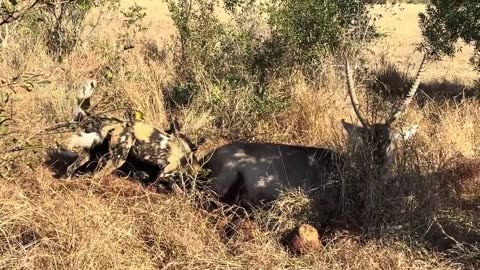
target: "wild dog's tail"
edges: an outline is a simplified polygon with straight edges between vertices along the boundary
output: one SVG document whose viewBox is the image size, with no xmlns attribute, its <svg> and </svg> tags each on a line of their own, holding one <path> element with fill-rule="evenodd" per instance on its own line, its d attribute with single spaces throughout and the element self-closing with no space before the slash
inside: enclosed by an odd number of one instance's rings
<svg viewBox="0 0 480 270">
<path fill-rule="evenodd" d="M 94 92 L 97 85 L 97 81 L 94 79 L 86 79 L 81 83 L 77 89 L 77 91 L 76 98 L 80 107 L 85 110 L 89 108 L 90 106 L 90 99 Z"/>
<path fill-rule="evenodd" d="M 87 79 L 81 83 L 77 89 L 76 98 L 76 102 L 77 102 L 73 111 L 73 121 L 79 122 L 83 120 L 88 115 L 85 111 L 91 107 L 91 97 L 93 94 L 97 85 L 97 81 L 94 79 Z"/>
</svg>

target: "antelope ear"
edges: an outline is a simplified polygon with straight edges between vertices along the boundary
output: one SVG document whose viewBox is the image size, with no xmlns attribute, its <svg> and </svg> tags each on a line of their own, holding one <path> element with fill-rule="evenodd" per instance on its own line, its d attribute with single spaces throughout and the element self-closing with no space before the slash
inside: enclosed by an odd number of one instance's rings
<svg viewBox="0 0 480 270">
<path fill-rule="evenodd" d="M 363 131 L 363 127 L 353 124 L 346 122 L 342 118 L 342 124 L 345 129 L 347 132 L 348 136 L 353 137 L 359 137 L 361 134 L 362 129 Z"/>
<path fill-rule="evenodd" d="M 400 139 L 402 139 L 406 141 L 410 139 L 415 135 L 418 128 L 418 125 L 414 125 L 405 130 L 401 130 L 394 133 L 394 135 L 393 135 L 395 140 Z"/>
</svg>

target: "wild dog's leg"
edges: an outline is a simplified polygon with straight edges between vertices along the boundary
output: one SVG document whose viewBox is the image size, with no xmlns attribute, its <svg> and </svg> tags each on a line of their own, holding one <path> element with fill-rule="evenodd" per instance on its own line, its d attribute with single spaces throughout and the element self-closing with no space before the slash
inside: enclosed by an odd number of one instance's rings
<svg viewBox="0 0 480 270">
<path fill-rule="evenodd" d="M 169 163 L 168 165 L 164 167 L 160 175 L 160 177 L 165 178 L 173 176 L 178 169 L 178 164 L 173 163 Z"/>
<path fill-rule="evenodd" d="M 75 162 L 68 166 L 65 176 L 67 179 L 68 181 L 72 177 L 76 170 L 85 164 L 89 161 L 90 161 L 89 156 L 89 151 L 86 149 L 82 149 L 79 154 L 79 155 L 75 161 Z"/>
<path fill-rule="evenodd" d="M 167 157 L 168 159 L 168 150 L 162 147 L 162 142 L 158 143 L 158 141 L 152 142 L 147 143 L 142 141 L 136 141 L 133 148 L 133 152 L 137 158 L 144 160 L 159 167 L 160 168 L 160 172 L 159 176 L 163 174 L 164 169 L 168 164 Z"/>
<path fill-rule="evenodd" d="M 131 129 L 127 129 L 119 131 L 116 130 L 112 131 L 110 144 L 109 148 L 110 158 L 105 165 L 100 171 L 96 173 L 95 178 L 102 178 L 111 173 L 115 170 L 122 166 L 125 162 L 134 142 L 134 139 L 130 130 Z"/>
</svg>

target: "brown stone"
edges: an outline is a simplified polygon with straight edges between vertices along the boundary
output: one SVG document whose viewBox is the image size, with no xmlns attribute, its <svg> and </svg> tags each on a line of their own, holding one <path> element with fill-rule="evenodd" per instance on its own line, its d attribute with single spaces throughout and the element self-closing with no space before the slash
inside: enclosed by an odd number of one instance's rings
<svg viewBox="0 0 480 270">
<path fill-rule="evenodd" d="M 289 247 L 291 251 L 295 254 L 302 255 L 307 253 L 316 251 L 320 250 L 321 246 L 319 234 L 317 230 L 312 226 L 308 224 L 302 224 L 294 229 L 293 233 L 291 234 L 291 238 L 289 242 Z"/>
</svg>

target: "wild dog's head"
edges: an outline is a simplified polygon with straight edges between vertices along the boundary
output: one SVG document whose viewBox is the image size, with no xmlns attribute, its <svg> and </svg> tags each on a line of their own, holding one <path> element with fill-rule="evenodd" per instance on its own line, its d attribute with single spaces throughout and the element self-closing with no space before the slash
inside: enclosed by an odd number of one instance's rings
<svg viewBox="0 0 480 270">
<path fill-rule="evenodd" d="M 179 167 L 186 168 L 188 173 L 194 175 L 199 173 L 201 169 L 201 166 L 195 154 L 195 153 L 198 148 L 195 144 L 192 143 L 190 139 L 183 134 L 179 134 L 175 135 L 175 139 L 180 146 L 183 152 L 182 158 L 179 158 Z"/>
<path fill-rule="evenodd" d="M 183 158 L 180 161 L 180 166 L 185 167 L 190 170 L 188 172 L 192 174 L 197 174 L 201 171 L 201 166 L 195 154 L 198 149 L 198 146 L 192 142 L 189 138 L 179 131 L 181 129 L 180 125 L 176 119 L 173 119 L 170 125 L 170 129 L 166 132 L 175 138 L 175 139 L 182 148 L 185 154 Z M 198 142 L 202 144 L 202 141 Z"/>
<path fill-rule="evenodd" d="M 73 120 L 77 129 L 76 134 L 72 135 L 68 144 L 69 151 L 76 148 L 90 149 L 104 141 L 106 137 L 115 134 L 120 134 L 127 126 L 126 122 L 112 117 L 108 117 L 96 115 L 88 111 L 91 109 L 91 98 L 95 91 L 97 86 L 97 81 L 94 79 L 87 79 L 80 83 L 75 93 L 76 103 L 73 113 Z"/>
<path fill-rule="evenodd" d="M 67 150 L 72 150 L 75 148 L 90 148 L 102 141 L 100 134 L 91 130 L 89 132 L 84 128 L 89 125 L 90 125 L 93 119 L 89 118 L 85 110 L 90 109 L 90 100 L 95 88 L 97 84 L 96 80 L 92 79 L 87 79 L 78 85 L 75 93 L 76 103 L 73 110 L 72 117 L 73 121 L 77 124 L 77 132 L 71 136 L 67 146 Z"/>
</svg>

